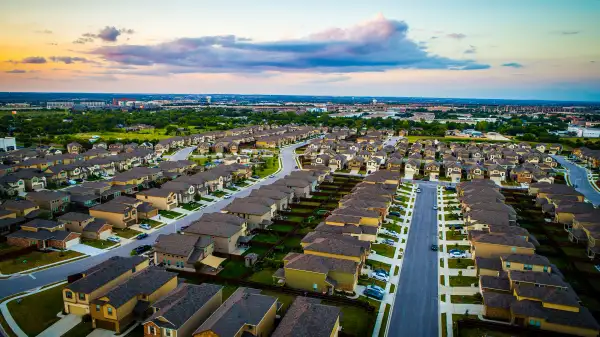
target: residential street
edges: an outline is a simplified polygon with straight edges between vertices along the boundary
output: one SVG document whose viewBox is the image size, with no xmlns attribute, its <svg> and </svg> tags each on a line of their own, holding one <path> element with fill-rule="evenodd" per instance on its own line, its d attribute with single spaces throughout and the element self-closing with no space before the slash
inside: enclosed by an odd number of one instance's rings
<svg viewBox="0 0 600 337">
<path fill-rule="evenodd" d="M 187 225 L 196 220 L 203 214 L 219 211 L 227 205 L 237 197 L 243 197 L 248 195 L 254 189 L 258 188 L 263 185 L 267 185 L 295 170 L 296 163 L 294 157 L 294 150 L 306 143 L 304 142 L 282 149 L 281 156 L 283 167 L 279 173 L 275 174 L 276 178 L 266 178 L 243 190 L 232 194 L 232 199 L 223 199 L 219 201 L 170 224 L 165 226 L 150 234 L 148 238 L 130 243 L 95 256 L 90 257 L 70 263 L 27 275 L 10 278 L 11 279 L 0 280 L 0 298 L 37 287 L 65 279 L 69 275 L 80 272 L 105 260 L 113 256 L 129 256 L 132 249 L 138 246 L 148 244 L 153 244 L 159 234 L 172 233 L 182 226 Z"/>
<path fill-rule="evenodd" d="M 189 146 L 191 147 L 186 147 L 179 150 L 171 155 L 168 160 L 171 161 L 186 160 L 189 156 L 196 148 L 196 146 Z"/>
<path fill-rule="evenodd" d="M 438 239 L 437 228 L 437 212 L 432 209 L 436 201 L 436 184 L 420 183 L 421 191 L 417 196 L 412 218 L 411 227 L 403 260 L 403 264 L 388 333 L 389 337 L 407 336 L 414 337 L 435 337 L 439 336 L 438 323 L 438 309 L 439 305 L 438 292 L 438 253 L 431 251 L 431 244 L 437 244 Z"/>
<path fill-rule="evenodd" d="M 595 205 L 600 205 L 600 193 L 595 190 L 590 183 L 587 178 L 587 170 L 569 161 L 563 156 L 551 156 L 556 160 L 566 169 L 568 170 L 569 179 L 572 184 L 577 185 L 576 190 L 582 193 L 589 201 Z"/>
</svg>

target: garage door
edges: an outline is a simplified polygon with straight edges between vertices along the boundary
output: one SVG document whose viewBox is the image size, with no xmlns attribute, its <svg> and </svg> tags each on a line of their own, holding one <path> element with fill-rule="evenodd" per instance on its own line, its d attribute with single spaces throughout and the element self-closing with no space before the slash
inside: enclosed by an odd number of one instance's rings
<svg viewBox="0 0 600 337">
<path fill-rule="evenodd" d="M 107 230 L 100 232 L 99 237 L 100 240 L 105 240 L 111 235 L 111 231 L 110 230 Z"/>
<path fill-rule="evenodd" d="M 99 320 L 96 319 L 95 322 L 95 327 L 98 328 L 107 330 L 116 331 L 116 322 L 114 322 Z"/>
<path fill-rule="evenodd" d="M 80 243 L 80 238 L 78 237 L 76 238 L 66 242 L 65 244 L 65 248 L 68 249 L 71 247 Z"/>
<path fill-rule="evenodd" d="M 69 305 L 69 313 L 72 314 L 82 316 L 87 314 L 87 308 L 82 307 L 73 305 Z"/>
</svg>

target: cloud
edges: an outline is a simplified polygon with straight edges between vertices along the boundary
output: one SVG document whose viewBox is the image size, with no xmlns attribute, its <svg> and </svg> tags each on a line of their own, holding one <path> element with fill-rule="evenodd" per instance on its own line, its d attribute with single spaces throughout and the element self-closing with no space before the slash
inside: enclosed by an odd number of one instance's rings
<svg viewBox="0 0 600 337">
<path fill-rule="evenodd" d="M 470 60 L 456 60 L 428 53 L 425 47 L 407 37 L 408 26 L 405 22 L 379 17 L 373 20 L 347 28 L 335 28 L 316 33 L 300 39 L 258 42 L 251 39 L 238 37 L 234 35 L 206 36 L 191 38 L 179 38 L 168 42 L 146 45 L 123 45 L 98 47 L 88 52 L 114 64 L 138 66 L 164 66 L 172 73 L 186 72 L 207 73 L 252 73 L 270 71 L 308 71 L 324 73 L 379 72 L 391 69 L 442 69 L 463 70 L 486 69 L 491 66 Z"/>
<path fill-rule="evenodd" d="M 93 63 L 93 61 L 91 61 L 85 58 L 80 57 L 62 56 L 51 56 L 53 57 L 49 57 L 49 58 L 52 62 L 70 64 L 78 62 L 83 63 Z"/>
<path fill-rule="evenodd" d="M 36 30 L 35 33 L 40 34 L 53 34 L 53 31 L 46 29 L 42 30 Z"/>
<path fill-rule="evenodd" d="M 5 71 L 5 73 L 14 74 L 20 74 L 28 72 L 26 70 L 18 69 L 12 69 L 14 70 Z"/>
<path fill-rule="evenodd" d="M 581 31 L 571 30 L 566 30 L 562 31 L 557 31 L 551 32 L 551 34 L 562 35 L 576 35 L 580 33 L 581 33 Z"/>
<path fill-rule="evenodd" d="M 27 57 L 22 59 L 21 61 L 17 61 L 16 63 L 33 64 L 42 64 L 47 63 L 47 62 L 46 58 L 38 56 L 30 56 L 32 57 Z"/>
<path fill-rule="evenodd" d="M 59 44 L 57 43 L 46 43 L 49 45 L 55 46 Z"/>
<path fill-rule="evenodd" d="M 133 34 L 135 30 L 123 28 L 119 29 L 113 26 L 106 26 L 100 30 L 97 34 L 91 33 L 86 33 L 73 42 L 77 44 L 84 44 L 89 42 L 93 42 L 96 38 L 104 42 L 116 42 L 119 36 L 125 34 Z"/>
<path fill-rule="evenodd" d="M 523 68 L 523 65 L 519 63 L 513 62 L 509 62 L 511 63 L 505 63 L 501 65 L 504 67 L 521 68 Z"/>
<path fill-rule="evenodd" d="M 344 75 L 340 75 L 338 76 L 330 77 L 313 79 L 305 82 L 305 83 L 316 84 L 323 84 L 341 82 L 347 81 L 351 79 L 351 77 L 349 76 Z"/>
<path fill-rule="evenodd" d="M 448 38 L 460 40 L 466 38 L 467 36 L 465 34 L 461 33 L 450 33 L 446 35 Z"/>
<path fill-rule="evenodd" d="M 464 54 L 475 54 L 477 51 L 476 47 L 472 45 L 471 46 L 470 44 L 469 49 L 468 49 L 464 51 Z"/>
</svg>

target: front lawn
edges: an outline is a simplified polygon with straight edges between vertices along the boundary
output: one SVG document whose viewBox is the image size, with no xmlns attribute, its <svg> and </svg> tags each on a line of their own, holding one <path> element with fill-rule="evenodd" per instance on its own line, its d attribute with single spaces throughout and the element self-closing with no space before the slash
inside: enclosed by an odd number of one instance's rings
<svg viewBox="0 0 600 337">
<path fill-rule="evenodd" d="M 256 169 L 256 175 L 260 176 L 262 178 L 269 176 L 275 173 L 279 168 L 279 160 L 274 157 L 263 157 L 264 161 L 265 161 L 264 168 Z"/>
<path fill-rule="evenodd" d="M 210 193 L 212 195 L 220 198 L 228 194 L 222 191 L 218 190 Z"/>
<path fill-rule="evenodd" d="M 188 211 L 194 211 L 199 208 L 203 206 L 199 203 L 194 202 L 190 202 L 190 203 L 180 205 L 180 207 Z"/>
<path fill-rule="evenodd" d="M 456 259 L 448 259 L 448 264 L 449 268 L 454 269 L 466 269 L 471 266 L 474 266 L 474 260 L 466 258 L 460 258 Z"/>
<path fill-rule="evenodd" d="M 368 286 L 369 285 L 376 285 L 385 289 L 386 285 L 386 283 L 385 282 L 363 276 L 360 278 L 358 280 L 358 285 Z"/>
<path fill-rule="evenodd" d="M 478 293 L 474 295 L 451 295 L 451 301 L 452 303 L 465 304 L 482 304 L 483 302 L 482 294 Z"/>
<path fill-rule="evenodd" d="M 303 222 L 305 218 L 301 216 L 284 216 L 284 218 L 286 221 L 299 222 Z"/>
<path fill-rule="evenodd" d="M 150 225 L 152 228 L 163 225 L 164 223 L 155 220 L 149 219 L 140 219 L 140 223 L 144 223 Z"/>
<path fill-rule="evenodd" d="M 384 223 L 382 227 L 395 232 L 400 233 L 402 228 L 402 226 L 396 224 L 391 222 L 387 223 Z"/>
<path fill-rule="evenodd" d="M 203 196 L 204 197 L 199 197 L 199 200 L 209 202 L 213 202 L 214 200 L 214 199 L 209 197 Z"/>
<path fill-rule="evenodd" d="M 341 311 L 340 325 L 344 327 L 344 331 L 349 332 L 350 335 L 357 336 L 371 336 L 373 331 L 369 331 L 370 322 L 368 313 L 365 309 L 355 306 L 345 305 L 347 306 L 342 306 L 338 303 L 332 303 L 325 301 L 321 303 L 327 305 L 327 304 L 339 307 Z M 379 301 L 368 299 L 370 303 L 375 306 L 376 311 L 379 309 L 380 303 Z M 361 296 L 360 299 L 366 299 L 365 296 Z"/>
<path fill-rule="evenodd" d="M 44 252 L 38 251 L 34 251 L 11 260 L 0 261 L 0 273 L 7 275 L 20 272 L 34 268 L 39 267 L 53 263 L 54 263 L 85 255 L 78 252 L 72 251 L 60 251 L 62 252 L 52 251 Z"/>
<path fill-rule="evenodd" d="M 84 244 L 100 249 L 105 249 L 110 248 L 118 244 L 110 241 L 90 239 L 82 238 L 81 242 Z"/>
<path fill-rule="evenodd" d="M 63 298 L 62 294 L 63 286 L 57 286 L 20 299 L 9 302 L 7 306 L 12 316 L 21 329 L 29 336 L 36 336 L 58 320 L 57 314 L 63 310 Z"/>
<path fill-rule="evenodd" d="M 450 286 L 453 287 L 467 287 L 472 285 L 470 284 L 474 284 L 477 285 L 479 280 L 478 277 L 466 276 L 449 276 Z"/>
<path fill-rule="evenodd" d="M 384 337 L 387 335 L 386 332 L 387 321 L 388 321 L 391 305 L 388 303 L 386 303 L 383 316 L 382 323 L 379 333 L 379 337 Z"/>
<path fill-rule="evenodd" d="M 460 231 L 446 231 L 446 240 L 462 240 L 467 238 L 467 235 L 461 234 Z"/>
<path fill-rule="evenodd" d="M 371 267 L 371 269 L 375 270 L 378 269 L 382 269 L 388 272 L 389 273 L 391 269 L 391 266 L 392 265 L 381 262 L 373 260 L 367 259 L 369 260 L 366 260 L 365 264 Z"/>
<path fill-rule="evenodd" d="M 184 214 L 173 211 L 167 210 L 160 210 L 159 213 L 160 215 L 170 219 L 175 219 L 183 215 Z"/>
<path fill-rule="evenodd" d="M 94 329 L 92 326 L 92 322 L 84 322 L 82 321 L 66 333 L 61 336 L 64 337 L 81 337 L 89 335 Z"/>
<path fill-rule="evenodd" d="M 113 228 L 113 233 L 118 236 L 124 238 L 129 239 L 142 233 L 142 232 L 129 228 L 119 229 L 121 228 Z"/>
<path fill-rule="evenodd" d="M 386 234 L 378 234 L 378 237 L 381 238 L 386 239 L 390 239 L 396 242 L 398 241 L 398 238 L 397 237 Z"/>
<path fill-rule="evenodd" d="M 385 244 L 372 244 L 371 247 L 372 250 L 376 251 L 377 254 L 380 255 L 391 258 L 394 258 L 395 251 L 395 247 L 390 246 Z"/>
</svg>

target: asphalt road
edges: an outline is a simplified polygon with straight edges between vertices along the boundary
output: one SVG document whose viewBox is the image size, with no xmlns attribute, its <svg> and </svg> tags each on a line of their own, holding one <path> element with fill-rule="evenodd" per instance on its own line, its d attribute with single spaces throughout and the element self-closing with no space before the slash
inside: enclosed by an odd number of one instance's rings
<svg viewBox="0 0 600 337">
<path fill-rule="evenodd" d="M 436 185 L 421 183 L 420 187 L 422 192 L 417 195 L 411 226 L 403 259 L 404 259 L 392 314 L 387 336 L 392 337 L 404 336 L 409 337 L 439 337 L 438 322 L 439 303 L 438 292 L 438 253 L 431 251 L 431 244 L 438 244 L 437 212 L 432 209 L 436 202 Z"/>
<path fill-rule="evenodd" d="M 587 170 L 577 165 L 570 162 L 563 156 L 553 156 L 562 166 L 568 170 L 569 179 L 572 184 L 577 185 L 576 190 L 582 193 L 589 201 L 595 205 L 600 205 L 600 193 L 595 190 L 590 183 L 587 178 Z"/>
<path fill-rule="evenodd" d="M 189 156 L 196 148 L 196 146 L 192 146 L 184 148 L 183 148 L 174 153 L 170 156 L 168 160 L 171 161 L 186 160 Z"/>
<path fill-rule="evenodd" d="M 258 188 L 263 185 L 267 185 L 295 170 L 296 163 L 294 158 L 295 154 L 294 150 L 306 143 L 299 143 L 282 150 L 281 155 L 283 166 L 282 170 L 276 174 L 274 178 L 267 178 L 260 181 L 245 190 L 230 194 L 233 196 L 229 199 L 223 199 L 213 204 L 159 229 L 151 234 L 146 239 L 135 241 L 117 248 L 108 251 L 100 255 L 94 256 L 30 274 L 8 279 L 0 280 L 0 298 L 62 280 L 64 280 L 70 275 L 80 272 L 101 262 L 113 256 L 129 256 L 132 249 L 138 246 L 153 243 L 159 234 L 166 234 L 176 232 L 179 227 L 187 225 L 196 220 L 203 214 L 219 211 L 226 206 L 237 197 L 243 197 L 249 195 L 252 190 Z"/>
</svg>

